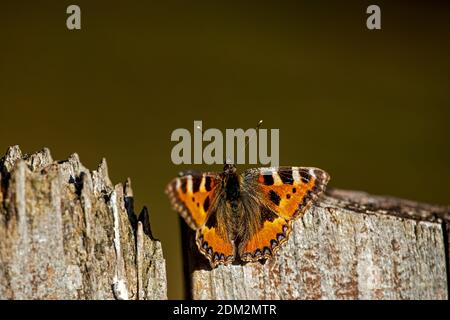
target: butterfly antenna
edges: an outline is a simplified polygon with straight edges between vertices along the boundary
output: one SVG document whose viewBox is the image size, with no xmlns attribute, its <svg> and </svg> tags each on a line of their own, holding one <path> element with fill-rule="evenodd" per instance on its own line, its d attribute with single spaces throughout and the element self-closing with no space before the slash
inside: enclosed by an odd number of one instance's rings
<svg viewBox="0 0 450 320">
<path fill-rule="evenodd" d="M 244 152 L 247 148 L 251 140 L 255 135 L 254 133 L 252 136 L 250 136 L 245 145 L 244 150 Z M 262 126 L 263 122 L 263 120 L 260 120 L 255 128 L 255 132 Z M 226 156 L 223 162 L 224 164 L 228 164 L 229 157 L 228 159 Z M 197 126 L 196 129 L 200 130 L 202 133 L 203 135 L 204 131 L 200 126 Z M 230 159 L 229 163 L 230 161 L 230 165 L 231 163 L 231 159 Z"/>
<path fill-rule="evenodd" d="M 263 120 L 260 120 L 255 128 L 255 134 L 262 125 L 263 123 Z M 255 135 L 254 133 L 252 136 L 250 136 L 246 143 L 244 150 L 244 152 L 247 148 L 251 140 Z"/>
<path fill-rule="evenodd" d="M 256 133 L 261 126 L 262 126 L 263 122 L 263 120 L 259 120 L 259 122 L 258 122 L 256 127 L 255 128 L 255 134 L 252 134 L 247 141 L 244 148 L 244 152 L 246 151 L 248 146 L 250 142 L 256 134 Z M 231 164 L 231 159 L 230 162 Z M 223 162 L 226 163 L 228 162 Z"/>
<path fill-rule="evenodd" d="M 197 129 L 201 132 L 202 132 L 203 135 L 204 131 L 201 127 L 201 126 L 198 125 L 196 128 Z"/>
</svg>

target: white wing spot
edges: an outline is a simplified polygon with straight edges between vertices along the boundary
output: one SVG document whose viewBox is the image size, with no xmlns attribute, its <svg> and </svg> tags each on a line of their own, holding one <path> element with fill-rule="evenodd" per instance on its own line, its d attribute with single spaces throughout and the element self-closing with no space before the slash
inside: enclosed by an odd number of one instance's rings
<svg viewBox="0 0 450 320">
<path fill-rule="evenodd" d="M 293 175 L 293 180 L 297 183 L 301 182 L 301 178 L 300 176 L 298 167 L 293 167 L 292 173 Z"/>
<path fill-rule="evenodd" d="M 204 173 L 202 176 L 202 180 L 200 186 L 200 192 L 206 192 L 205 185 L 206 180 L 205 175 Z"/>
<path fill-rule="evenodd" d="M 188 193 L 192 193 L 193 191 L 193 185 L 192 176 L 190 175 L 189 177 L 188 175 L 187 188 Z"/>
</svg>

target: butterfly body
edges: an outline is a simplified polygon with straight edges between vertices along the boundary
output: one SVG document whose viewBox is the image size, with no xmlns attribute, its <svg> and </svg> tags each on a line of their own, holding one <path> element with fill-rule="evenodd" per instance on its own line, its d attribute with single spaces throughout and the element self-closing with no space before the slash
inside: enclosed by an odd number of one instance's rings
<svg viewBox="0 0 450 320">
<path fill-rule="evenodd" d="M 324 190 L 330 176 L 322 169 L 299 167 L 279 167 L 250 169 L 238 174 L 234 165 L 226 164 L 223 172 L 208 172 L 204 173 L 191 171 L 185 173 L 171 181 L 166 189 L 174 209 L 178 211 L 190 227 L 196 231 L 196 243 L 199 249 L 208 259 L 213 268 L 220 264 L 228 264 L 234 261 L 254 261 L 272 257 L 283 243 L 287 241 L 292 228 L 292 221 L 303 215 L 308 208 Z"/>
<path fill-rule="evenodd" d="M 226 199 L 229 203 L 232 211 L 237 214 L 238 212 L 239 203 L 240 197 L 240 184 L 239 177 L 235 171 L 234 172 L 230 172 L 224 171 L 223 177 L 224 185 L 226 193 Z"/>
</svg>

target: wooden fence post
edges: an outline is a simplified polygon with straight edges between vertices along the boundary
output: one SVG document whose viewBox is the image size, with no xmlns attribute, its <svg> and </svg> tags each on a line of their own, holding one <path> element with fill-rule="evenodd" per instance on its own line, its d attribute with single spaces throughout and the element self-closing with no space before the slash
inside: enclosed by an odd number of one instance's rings
<svg viewBox="0 0 450 320">
<path fill-rule="evenodd" d="M 373 196 L 360 192 L 336 190 L 329 190 L 303 217 L 295 222 L 290 238 L 272 260 L 242 265 L 220 266 L 212 271 L 205 259 L 198 251 L 194 242 L 194 233 L 184 227 L 188 265 L 187 272 L 189 296 L 194 299 L 448 299 L 449 229 L 450 207 L 440 207 L 387 197 Z"/>
<path fill-rule="evenodd" d="M 0 162 L 0 299 L 167 299 L 167 291 L 165 265 L 160 242 L 151 237 L 146 209 L 137 217 L 134 212 L 133 197 L 130 180 L 123 184 L 113 185 L 109 179 L 106 161 L 102 162 L 96 171 L 90 171 L 82 165 L 76 153 L 65 161 L 54 162 L 48 149 L 29 155 L 23 155 L 18 145 L 10 148 Z"/>
</svg>

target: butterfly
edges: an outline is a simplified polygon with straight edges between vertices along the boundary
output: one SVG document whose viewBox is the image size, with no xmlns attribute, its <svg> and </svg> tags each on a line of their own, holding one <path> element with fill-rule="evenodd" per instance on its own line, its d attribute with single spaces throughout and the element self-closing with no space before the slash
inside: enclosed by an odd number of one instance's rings
<svg viewBox="0 0 450 320">
<path fill-rule="evenodd" d="M 235 261 L 252 262 L 273 257 L 283 243 L 288 240 L 294 220 L 302 216 L 324 190 L 329 180 L 329 175 L 324 170 L 310 167 L 266 167 L 250 169 L 238 174 L 235 166 L 231 164 L 225 164 L 223 172 L 207 172 L 189 171 L 182 173 L 168 184 L 166 191 L 174 210 L 178 211 L 185 221 L 196 233 L 195 238 L 198 249 L 209 261 L 212 268 L 216 267 L 220 264 L 229 264 Z"/>
</svg>

